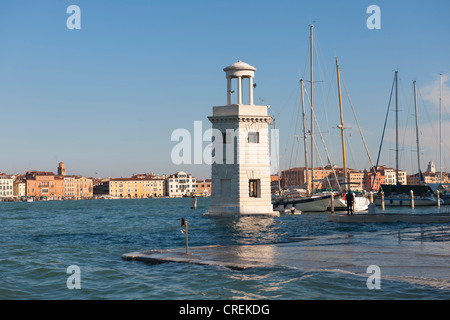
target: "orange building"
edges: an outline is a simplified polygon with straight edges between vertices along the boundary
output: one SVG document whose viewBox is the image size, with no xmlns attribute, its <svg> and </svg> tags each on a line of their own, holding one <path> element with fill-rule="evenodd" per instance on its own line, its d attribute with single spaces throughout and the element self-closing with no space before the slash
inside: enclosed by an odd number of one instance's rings
<svg viewBox="0 0 450 320">
<path fill-rule="evenodd" d="M 211 179 L 208 179 L 204 180 L 196 180 L 195 190 L 195 194 L 197 195 L 206 196 L 211 196 Z"/>
<path fill-rule="evenodd" d="M 368 191 L 373 191 L 377 192 L 382 184 L 386 184 L 386 176 L 381 173 L 382 172 L 377 172 L 375 178 L 374 177 L 374 173 L 372 172 L 365 171 L 364 174 L 364 182 L 365 190 Z"/>
<path fill-rule="evenodd" d="M 28 197 L 35 197 L 40 199 L 61 198 L 65 196 L 64 180 L 62 177 L 56 176 L 51 172 L 36 171 L 26 172 L 26 193 Z"/>
<path fill-rule="evenodd" d="M 332 167 L 328 165 L 324 168 L 314 168 L 314 173 L 309 168 L 309 184 L 312 180 L 314 184 L 314 189 L 331 188 L 336 188 L 338 187 L 334 177 L 334 172 L 339 177 L 339 168 L 336 166 Z M 307 183 L 306 178 L 306 167 L 298 167 L 282 171 L 281 176 L 281 187 L 287 187 L 291 186 L 300 187 L 306 187 Z"/>
<path fill-rule="evenodd" d="M 59 199 L 90 199 L 93 195 L 93 179 L 84 177 L 82 176 L 66 175 L 66 168 L 63 162 L 60 162 L 57 170 L 58 176 L 51 172 L 35 171 L 27 172 L 25 176 L 26 180 L 26 195 L 29 197 L 34 197 L 40 199 L 52 200 Z"/>
</svg>

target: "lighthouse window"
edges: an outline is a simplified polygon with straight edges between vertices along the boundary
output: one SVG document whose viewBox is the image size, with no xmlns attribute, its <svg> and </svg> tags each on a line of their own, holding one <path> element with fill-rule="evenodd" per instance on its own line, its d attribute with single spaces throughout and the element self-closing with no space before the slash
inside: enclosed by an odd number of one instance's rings
<svg viewBox="0 0 450 320">
<path fill-rule="evenodd" d="M 248 142 L 251 143 L 259 143 L 259 132 L 249 132 L 248 135 Z"/>
<path fill-rule="evenodd" d="M 252 197 L 259 197 L 261 196 L 260 189 L 260 179 L 250 179 L 249 182 L 249 196 Z"/>
</svg>

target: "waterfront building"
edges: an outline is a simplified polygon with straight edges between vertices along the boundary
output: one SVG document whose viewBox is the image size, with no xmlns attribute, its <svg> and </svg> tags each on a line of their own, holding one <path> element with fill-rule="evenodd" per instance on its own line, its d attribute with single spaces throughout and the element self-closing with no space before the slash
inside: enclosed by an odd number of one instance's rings
<svg viewBox="0 0 450 320">
<path fill-rule="evenodd" d="M 144 188 L 144 193 L 146 197 L 161 197 L 165 196 L 165 179 L 158 177 L 153 177 L 155 178 L 151 178 L 143 179 Z"/>
<path fill-rule="evenodd" d="M 295 168 L 288 169 L 283 171 L 282 170 L 280 179 L 281 181 L 281 188 L 294 186 L 297 187 L 307 186 L 306 175 L 306 171 L 305 167 L 297 167 Z"/>
<path fill-rule="evenodd" d="M 101 179 L 97 178 L 93 180 L 93 195 L 99 196 L 100 195 L 109 195 L 109 183 L 110 177 Z"/>
<path fill-rule="evenodd" d="M 386 184 L 386 177 L 379 172 L 376 173 L 376 175 L 371 171 L 364 170 L 364 189 L 367 191 L 372 191 L 377 192 L 381 186 L 382 184 Z"/>
<path fill-rule="evenodd" d="M 0 174 L 0 199 L 11 198 L 13 198 L 13 186 L 14 180 L 11 176 L 4 174 Z"/>
<path fill-rule="evenodd" d="M 111 178 L 106 182 L 108 185 L 107 190 L 109 195 L 113 197 L 124 198 L 138 198 L 142 192 L 141 188 L 138 188 L 138 183 L 137 179 L 127 178 Z"/>
<path fill-rule="evenodd" d="M 195 193 L 196 195 L 205 196 L 210 196 L 211 194 L 211 179 L 206 179 L 204 180 L 197 180 L 195 186 Z"/>
<path fill-rule="evenodd" d="M 167 177 L 166 174 L 161 175 L 157 175 L 154 173 L 145 173 L 141 174 L 134 174 L 133 173 L 132 178 L 145 179 L 164 179 L 164 181 Z"/>
<path fill-rule="evenodd" d="M 67 199 L 76 199 L 76 191 L 75 182 L 75 176 L 65 176 L 63 177 L 64 185 L 64 197 Z"/>
<path fill-rule="evenodd" d="M 386 184 L 386 178 L 381 171 L 377 172 L 376 178 L 373 179 L 374 174 L 366 170 L 360 171 L 348 168 L 347 171 L 347 182 L 350 190 L 359 192 L 368 191 L 377 191 L 381 184 Z M 313 179 L 316 190 L 327 189 L 339 190 L 339 185 L 336 179 L 336 176 L 341 186 L 341 190 L 347 190 L 343 184 L 343 169 L 336 166 L 327 165 L 324 169 L 318 167 L 314 169 L 314 179 Z M 293 186 L 306 188 L 306 171 L 305 167 L 298 167 L 282 171 L 281 178 L 281 186 L 284 187 Z M 407 172 L 403 171 L 400 175 L 401 181 L 405 180 L 404 176 Z M 395 181 L 395 169 L 392 176 L 390 176 L 391 181 Z M 387 169 L 388 173 L 394 169 Z"/>
<path fill-rule="evenodd" d="M 422 173 L 423 180 L 421 183 L 418 173 L 410 175 L 407 176 L 407 184 L 410 185 L 431 184 L 437 184 L 441 183 L 441 179 L 440 172 L 431 172 L 427 171 Z M 442 177 L 442 183 L 444 184 L 449 183 L 448 174 L 445 172 L 443 172 Z"/>
<path fill-rule="evenodd" d="M 343 182 L 343 169 L 336 166 L 327 165 L 325 168 L 319 167 L 314 168 L 314 172 L 313 177 L 311 169 L 309 169 L 309 179 L 311 184 L 311 178 L 315 190 L 328 189 L 339 190 L 339 184 Z M 306 188 L 307 184 L 306 177 L 306 167 L 298 167 L 282 171 L 281 180 L 281 186 L 286 187 L 293 186 Z M 347 169 L 347 182 L 350 182 L 350 186 L 351 190 L 359 191 L 363 191 L 363 182 L 364 172 L 353 170 L 355 169 Z M 344 190 L 344 185 L 340 186 Z"/>
<path fill-rule="evenodd" d="M 350 190 L 354 191 L 363 192 L 364 190 L 364 172 L 350 169 L 347 169 L 347 173 L 349 185 Z"/>
<path fill-rule="evenodd" d="M 103 194 L 105 194 L 115 198 L 139 198 L 160 197 L 164 196 L 164 179 L 154 178 L 110 178 L 103 182 L 102 190 Z"/>
<path fill-rule="evenodd" d="M 386 182 L 386 184 L 391 185 L 397 185 L 396 170 L 392 168 L 388 168 L 384 166 L 380 166 L 379 165 L 378 170 L 381 174 L 385 176 Z M 406 171 L 402 170 L 399 170 L 398 173 L 399 183 L 403 185 L 407 185 L 407 175 Z"/>
<path fill-rule="evenodd" d="M 93 197 L 93 179 L 82 176 L 75 176 L 73 181 L 74 183 L 74 195 L 76 199 L 88 199 Z"/>
<path fill-rule="evenodd" d="M 26 195 L 26 184 L 25 182 L 20 180 L 17 180 L 13 182 L 13 193 L 14 197 L 19 198 L 25 197 Z"/>
<path fill-rule="evenodd" d="M 281 181 L 280 177 L 277 175 L 271 175 L 271 192 L 272 194 L 276 193 L 279 189 Z"/>
<path fill-rule="evenodd" d="M 26 182 L 26 196 L 49 200 L 58 199 L 88 199 L 93 197 L 93 179 L 77 175 L 67 175 L 66 168 L 63 162 L 60 162 L 57 168 L 58 175 L 56 175 L 52 172 L 38 171 L 27 171 L 25 176 Z"/>
<path fill-rule="evenodd" d="M 137 179 L 127 178 L 111 178 L 108 182 L 109 186 L 108 191 L 109 189 L 109 195 L 113 197 L 126 198 L 139 198 L 142 193 L 142 189 L 140 185 L 138 187 L 138 183 Z"/>
<path fill-rule="evenodd" d="M 144 184 L 144 188 L 146 188 L 144 192 L 144 197 L 162 197 L 166 195 L 166 180 L 167 176 L 165 174 L 161 175 L 157 175 L 153 173 L 146 173 L 142 174 L 135 174 L 131 177 L 133 178 L 145 180 Z"/>
<path fill-rule="evenodd" d="M 166 195 L 169 197 L 178 197 L 189 196 L 193 194 L 196 190 L 196 178 L 192 177 L 192 175 L 182 171 L 180 171 L 171 175 L 167 177 L 166 182 Z"/>
<path fill-rule="evenodd" d="M 36 171 L 26 172 L 26 192 L 28 197 L 35 197 L 41 199 L 45 199 L 64 198 L 64 178 L 57 176 L 55 176 L 53 172 Z"/>
<path fill-rule="evenodd" d="M 227 105 L 213 107 L 213 114 L 208 118 L 212 124 L 213 132 L 223 135 L 215 137 L 213 144 L 211 175 L 212 179 L 210 215 L 277 215 L 278 211 L 274 213 L 271 201 L 270 178 L 269 137 L 268 126 L 272 119 L 268 112 L 269 106 L 259 105 L 253 105 L 253 83 L 255 68 L 244 62 L 239 61 L 223 69 L 227 80 Z M 243 99 L 243 87 L 244 79 L 248 86 L 248 92 L 246 89 L 247 104 Z M 236 82 L 237 86 L 233 101 L 232 82 Z"/>
</svg>

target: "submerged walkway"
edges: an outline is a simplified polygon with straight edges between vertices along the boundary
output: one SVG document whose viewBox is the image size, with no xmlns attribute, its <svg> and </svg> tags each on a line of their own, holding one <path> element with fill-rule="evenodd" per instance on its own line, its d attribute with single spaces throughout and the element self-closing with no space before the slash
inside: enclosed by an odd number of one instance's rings
<svg viewBox="0 0 450 320">
<path fill-rule="evenodd" d="M 185 263 L 214 266 L 225 267 L 237 270 L 244 270 L 252 268 L 289 268 L 305 272 L 329 272 L 344 273 L 364 277 L 364 281 L 368 278 L 367 268 L 372 265 L 377 265 L 381 270 L 382 278 L 450 289 L 450 274 L 447 269 L 450 264 L 450 252 L 448 248 L 450 241 L 450 228 L 446 227 L 441 228 L 417 226 L 413 228 L 384 232 L 367 232 L 361 233 L 311 237 L 299 237 L 292 240 L 296 242 L 262 245 L 237 245 L 223 246 L 219 245 L 190 247 L 187 255 L 184 248 L 179 248 L 163 250 L 154 250 L 128 253 L 121 256 L 125 260 L 133 260 L 145 262 L 149 264 L 170 263 Z"/>
<path fill-rule="evenodd" d="M 190 247 L 187 255 L 185 248 L 181 248 L 162 250 L 155 250 L 139 252 L 134 252 L 122 255 L 122 259 L 127 260 L 135 260 L 153 264 L 169 262 L 177 262 L 190 263 L 204 265 L 212 265 L 228 267 L 229 268 L 243 270 L 256 267 L 265 267 L 273 264 L 271 246 L 220 246 L 217 245 L 213 246 L 208 246 Z"/>
</svg>

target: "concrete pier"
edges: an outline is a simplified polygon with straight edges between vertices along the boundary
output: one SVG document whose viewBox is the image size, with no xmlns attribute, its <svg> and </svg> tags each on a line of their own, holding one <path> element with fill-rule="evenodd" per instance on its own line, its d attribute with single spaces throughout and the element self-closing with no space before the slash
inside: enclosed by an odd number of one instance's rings
<svg viewBox="0 0 450 320">
<path fill-rule="evenodd" d="M 432 213 L 424 214 L 408 213 L 404 214 L 398 213 L 381 213 L 377 214 L 357 213 L 352 215 L 340 214 L 332 214 L 328 216 L 328 221 L 331 222 L 354 223 L 377 223 L 400 222 L 405 222 L 422 224 L 431 223 L 446 223 L 450 222 L 450 214 L 446 213 Z"/>
<path fill-rule="evenodd" d="M 271 246 L 223 246 L 211 245 L 213 246 L 191 247 L 187 255 L 184 248 L 179 248 L 163 250 L 155 250 L 129 253 L 122 255 L 122 259 L 128 261 L 135 260 L 145 262 L 151 264 L 158 264 L 170 262 L 181 263 L 187 263 L 203 265 L 220 266 L 238 270 L 244 270 L 257 267 L 269 267 L 272 263 L 272 254 Z"/>
<path fill-rule="evenodd" d="M 350 274 L 361 277 L 361 285 L 365 286 L 368 275 L 367 267 L 375 263 L 381 267 L 383 281 L 387 279 L 409 282 L 427 286 L 434 285 L 440 288 L 450 289 L 450 275 L 448 268 L 450 261 L 450 255 L 447 245 L 449 237 L 449 229 L 425 228 L 420 226 L 397 230 L 377 232 L 369 232 L 301 237 L 296 238 L 294 242 L 273 244 L 196 246 L 188 248 L 190 253 L 186 255 L 184 247 L 161 250 L 151 250 L 129 253 L 122 256 L 122 260 L 133 261 L 141 261 L 149 264 L 174 263 L 181 263 L 230 268 L 236 270 L 243 270 L 255 268 L 290 268 L 304 272 L 326 272 Z M 354 218 L 360 215 L 354 215 L 349 218 Z"/>
</svg>

